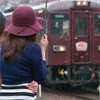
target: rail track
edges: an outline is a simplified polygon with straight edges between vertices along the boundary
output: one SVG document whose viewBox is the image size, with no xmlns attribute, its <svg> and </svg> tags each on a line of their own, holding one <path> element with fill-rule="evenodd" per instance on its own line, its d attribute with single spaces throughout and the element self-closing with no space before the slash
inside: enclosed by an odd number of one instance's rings
<svg viewBox="0 0 100 100">
<path fill-rule="evenodd" d="M 62 94 L 67 95 L 68 95 L 79 98 L 83 100 L 99 100 L 100 98 L 99 99 L 99 94 L 100 93 L 96 92 L 90 90 L 80 89 L 75 89 L 73 88 L 72 90 L 72 88 L 69 90 L 70 89 L 66 90 L 61 90 L 55 89 L 55 90 L 48 87 L 44 87 L 43 85 L 42 89 L 43 91 L 47 91 L 58 94 L 59 95 L 64 95 Z"/>
</svg>

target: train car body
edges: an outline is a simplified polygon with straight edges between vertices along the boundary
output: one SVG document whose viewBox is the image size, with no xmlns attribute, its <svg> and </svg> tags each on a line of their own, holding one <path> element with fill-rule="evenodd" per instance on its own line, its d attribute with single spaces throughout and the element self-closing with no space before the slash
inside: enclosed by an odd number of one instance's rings
<svg viewBox="0 0 100 100">
<path fill-rule="evenodd" d="M 97 83 L 99 82 L 99 78 L 98 74 L 100 70 L 100 4 L 96 2 L 80 1 L 73 1 L 69 0 L 71 1 L 62 1 L 58 2 L 58 1 L 50 3 L 47 4 L 47 10 L 45 4 L 38 6 L 31 7 L 36 11 L 37 16 L 44 17 L 45 19 L 45 12 L 47 16 L 46 20 L 46 33 L 48 37 L 49 42 L 47 50 L 47 57 L 46 55 L 47 63 L 47 77 L 45 83 L 50 84 L 63 84 L 70 83 L 74 85 L 76 84 L 83 85 L 85 84 L 83 83 Z M 95 79 L 93 78 L 91 79 L 92 75 L 94 77 L 93 73 L 94 75 L 95 73 Z"/>
</svg>

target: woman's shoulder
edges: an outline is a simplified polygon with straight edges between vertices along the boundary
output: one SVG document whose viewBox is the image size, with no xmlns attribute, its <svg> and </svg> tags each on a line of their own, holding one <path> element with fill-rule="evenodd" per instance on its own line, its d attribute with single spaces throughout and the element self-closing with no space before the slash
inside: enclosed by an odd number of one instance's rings
<svg viewBox="0 0 100 100">
<path fill-rule="evenodd" d="M 30 49 L 40 49 L 40 45 L 36 43 L 32 42 L 28 42 L 30 43 L 27 43 L 27 48 Z"/>
<path fill-rule="evenodd" d="M 39 44 L 32 42 L 28 42 L 30 43 L 27 43 L 25 51 L 26 53 L 27 51 L 28 55 L 32 54 L 30 55 L 35 54 L 36 54 L 40 52 L 41 52 L 41 48 L 40 48 Z"/>
<path fill-rule="evenodd" d="M 40 47 L 38 43 L 30 42 L 28 42 L 27 45 L 31 47 Z"/>
</svg>

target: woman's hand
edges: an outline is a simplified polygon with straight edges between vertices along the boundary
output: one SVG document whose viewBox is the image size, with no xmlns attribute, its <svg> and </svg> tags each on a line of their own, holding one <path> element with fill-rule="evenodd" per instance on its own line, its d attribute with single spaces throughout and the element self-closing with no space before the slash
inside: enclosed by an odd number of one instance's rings
<svg viewBox="0 0 100 100">
<path fill-rule="evenodd" d="M 27 85 L 27 88 L 33 92 L 36 93 L 38 90 L 38 83 L 36 81 L 32 81 L 31 83 Z"/>
<path fill-rule="evenodd" d="M 43 60 L 46 60 L 46 49 L 48 44 L 47 35 L 43 34 L 45 35 L 41 36 L 40 46 L 41 48 Z"/>
<path fill-rule="evenodd" d="M 48 44 L 47 35 L 43 34 L 45 35 L 41 36 L 40 46 L 41 48 L 42 49 L 46 50 Z"/>
</svg>

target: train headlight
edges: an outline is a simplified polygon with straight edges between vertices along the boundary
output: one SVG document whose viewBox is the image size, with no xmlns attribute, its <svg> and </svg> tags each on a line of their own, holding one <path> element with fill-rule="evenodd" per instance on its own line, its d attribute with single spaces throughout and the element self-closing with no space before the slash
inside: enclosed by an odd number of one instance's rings
<svg viewBox="0 0 100 100">
<path fill-rule="evenodd" d="M 98 47 L 98 51 L 100 51 L 100 44 Z"/>
<path fill-rule="evenodd" d="M 90 4 L 86 1 L 77 1 L 76 4 L 78 6 L 88 6 Z"/>
<path fill-rule="evenodd" d="M 85 5 L 88 5 L 88 2 L 84 1 L 83 4 L 83 5 L 87 6 Z"/>
<path fill-rule="evenodd" d="M 80 1 L 79 1 L 77 2 L 77 6 L 79 6 L 83 3 Z"/>
<path fill-rule="evenodd" d="M 58 52 L 62 52 L 66 51 L 66 47 L 62 45 L 54 45 L 53 47 L 53 51 Z"/>
<path fill-rule="evenodd" d="M 60 49 L 60 51 L 65 51 L 65 47 L 63 46 L 61 46 Z"/>
</svg>

